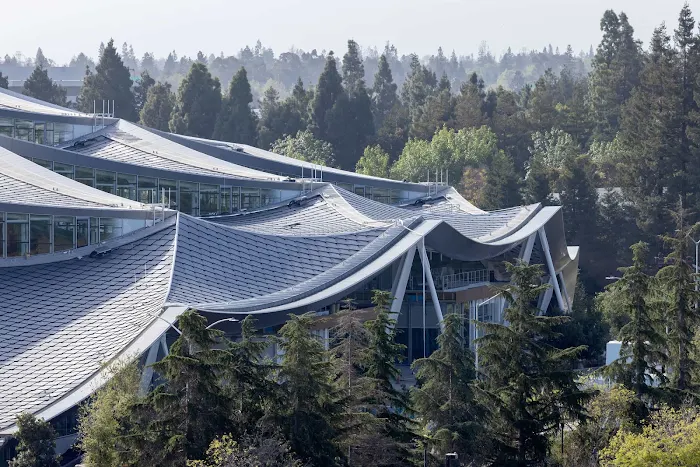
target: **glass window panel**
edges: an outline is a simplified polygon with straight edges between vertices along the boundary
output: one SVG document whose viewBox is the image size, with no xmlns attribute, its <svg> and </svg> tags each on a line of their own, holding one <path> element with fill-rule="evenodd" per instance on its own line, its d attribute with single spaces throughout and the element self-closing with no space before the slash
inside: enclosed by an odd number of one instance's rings
<svg viewBox="0 0 700 467">
<path fill-rule="evenodd" d="M 4 118 L 0 117 L 0 136 L 13 137 L 14 135 L 14 123 L 12 118 Z"/>
<path fill-rule="evenodd" d="M 47 215 L 31 215 L 30 220 L 30 254 L 43 254 L 51 252 L 51 216 Z"/>
<path fill-rule="evenodd" d="M 263 206 L 274 203 L 279 202 L 281 197 L 281 193 L 279 190 L 269 189 L 260 189 L 261 199 L 261 205 Z"/>
<path fill-rule="evenodd" d="M 99 243 L 99 218 L 89 218 L 89 244 L 95 244 Z"/>
<path fill-rule="evenodd" d="M 56 144 L 71 140 L 75 137 L 73 135 L 74 131 L 74 124 L 58 123 L 54 123 L 54 144 Z"/>
<path fill-rule="evenodd" d="M 76 217 L 62 217 L 56 216 L 54 219 L 54 250 L 55 252 L 73 249 L 75 247 L 74 243 L 76 227 Z"/>
<path fill-rule="evenodd" d="M 95 170 L 96 188 L 97 188 L 108 193 L 115 194 L 115 188 L 116 174 L 115 172 L 99 170 Z"/>
<path fill-rule="evenodd" d="M 232 191 L 231 208 L 231 212 L 238 212 L 240 209 L 240 187 L 234 187 L 230 190 Z"/>
<path fill-rule="evenodd" d="M 55 172 L 68 178 L 74 179 L 74 167 L 73 165 L 54 162 L 53 167 L 54 172 Z"/>
<path fill-rule="evenodd" d="M 353 190 L 353 186 L 352 184 L 344 183 L 337 183 L 337 186 L 348 191 L 352 192 Z"/>
<path fill-rule="evenodd" d="M 116 237 L 121 236 L 123 227 L 122 223 L 122 219 L 108 218 L 100 218 L 100 242 L 111 239 Z"/>
<path fill-rule="evenodd" d="M 138 176 L 138 201 L 142 203 L 151 204 L 158 203 L 161 201 L 158 192 L 157 179 L 150 177 Z"/>
<path fill-rule="evenodd" d="M 241 188 L 241 210 L 252 210 L 260 207 L 260 190 L 257 188 Z"/>
<path fill-rule="evenodd" d="M 164 196 L 166 207 L 173 209 L 178 209 L 177 186 L 177 181 L 173 180 L 165 179 L 159 179 L 158 182 L 159 187 L 160 195 Z"/>
<path fill-rule="evenodd" d="M 25 120 L 15 119 L 15 132 L 14 136 L 15 138 L 27 141 L 34 141 L 34 122 Z"/>
<path fill-rule="evenodd" d="M 200 184 L 200 216 L 206 216 L 215 215 L 219 213 L 220 204 L 219 200 L 221 187 L 218 185 L 214 185 Z"/>
<path fill-rule="evenodd" d="M 7 227 L 7 257 L 18 256 L 22 256 L 28 252 L 29 244 L 29 216 L 26 214 L 19 214 L 7 213 Z"/>
<path fill-rule="evenodd" d="M 220 203 L 219 214 L 229 214 L 231 211 L 231 187 L 221 187 Z"/>
<path fill-rule="evenodd" d="M 89 219 L 83 218 L 85 219 L 77 219 L 77 226 L 76 243 L 77 247 L 88 246 L 90 237 L 89 234 Z"/>
<path fill-rule="evenodd" d="M 373 197 L 374 201 L 375 201 L 387 204 L 390 203 L 390 196 L 389 191 L 388 189 L 378 188 L 374 187 L 372 190 Z"/>
<path fill-rule="evenodd" d="M 181 212 L 195 216 L 199 215 L 198 183 L 188 182 L 181 181 L 179 193 L 180 199 L 180 210 Z"/>
<path fill-rule="evenodd" d="M 4 223 L 4 213 L 0 211 L 0 256 L 1 258 L 4 254 L 5 234 Z"/>
<path fill-rule="evenodd" d="M 75 180 L 79 182 L 89 186 L 94 187 L 94 169 L 90 168 L 75 166 Z"/>
<path fill-rule="evenodd" d="M 36 158 L 32 158 L 33 162 L 41 166 L 50 170 L 53 170 L 53 165 L 52 161 Z"/>
<path fill-rule="evenodd" d="M 392 189 L 390 192 L 391 199 L 390 202 L 392 204 L 397 204 L 401 202 L 402 201 L 401 192 L 400 190 Z"/>
<path fill-rule="evenodd" d="M 129 174 L 117 173 L 117 190 L 116 194 L 121 197 L 133 200 L 137 200 L 137 176 Z"/>
<path fill-rule="evenodd" d="M 365 197 L 365 187 L 361 186 L 355 186 L 354 191 L 355 194 Z"/>
<path fill-rule="evenodd" d="M 46 144 L 45 141 L 45 124 L 43 123 L 35 123 L 35 129 L 34 142 L 38 144 Z"/>
</svg>

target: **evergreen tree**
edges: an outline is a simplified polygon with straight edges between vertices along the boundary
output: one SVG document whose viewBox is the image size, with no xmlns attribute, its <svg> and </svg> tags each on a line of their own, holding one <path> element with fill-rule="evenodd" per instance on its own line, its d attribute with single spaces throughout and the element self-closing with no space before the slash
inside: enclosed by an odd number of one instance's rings
<svg viewBox="0 0 700 467">
<path fill-rule="evenodd" d="M 463 463 L 476 458 L 483 452 L 483 440 L 480 440 L 480 412 L 474 397 L 473 384 L 475 380 L 475 372 L 473 356 L 464 336 L 464 320 L 459 314 L 453 313 L 445 316 L 442 332 L 437 339 L 438 349 L 428 357 L 416 360 L 413 364 L 413 368 L 416 372 L 417 384 L 411 391 L 415 409 L 420 415 L 424 431 L 430 433 L 430 443 L 439 458 L 450 452 L 456 452 Z"/>
<path fill-rule="evenodd" d="M 491 210 L 503 209 L 509 207 L 517 206 L 521 203 L 520 194 L 520 182 L 515 170 L 513 162 L 510 158 L 501 151 L 498 151 L 493 157 L 487 169 L 486 182 L 482 190 L 481 199 L 484 209 Z"/>
<path fill-rule="evenodd" d="M 700 299 L 700 295 L 697 290 L 697 279 L 690 261 L 689 236 L 697 230 L 697 226 L 693 227 L 687 225 L 687 212 L 679 202 L 679 209 L 674 213 L 676 232 L 672 235 L 667 235 L 662 237 L 667 246 L 671 246 L 671 252 L 666 258 L 667 266 L 658 271 L 656 277 L 667 296 L 665 313 L 667 333 L 667 344 L 669 356 L 669 365 L 671 380 L 671 388 L 678 392 L 676 396 L 680 402 L 689 392 L 697 392 L 698 383 L 692 383 L 691 376 L 696 368 L 696 363 L 692 360 L 694 336 L 698 321 L 697 303 Z"/>
<path fill-rule="evenodd" d="M 269 87 L 265 92 L 260 107 L 260 119 L 258 125 L 258 145 L 266 149 L 271 147 L 274 142 L 289 135 L 295 135 L 306 128 L 304 114 L 298 109 L 305 106 L 297 101 L 297 97 L 293 96 L 282 102 L 279 101 L 279 94 L 273 87 Z M 298 94 L 305 93 L 301 83 L 301 89 L 296 91 Z M 305 99 L 302 95 L 301 99 Z"/>
<path fill-rule="evenodd" d="M 66 106 L 66 90 L 51 80 L 46 69 L 42 66 L 37 66 L 24 83 L 22 93 L 31 97 L 58 105 Z"/>
<path fill-rule="evenodd" d="M 0 88 L 7 89 L 8 89 L 9 83 L 8 77 L 7 76 L 3 76 L 2 72 L 0 72 Z"/>
<path fill-rule="evenodd" d="M 293 108 L 301 117 L 304 127 L 308 126 L 310 117 L 309 111 L 310 109 L 310 104 L 314 96 L 314 92 L 305 90 L 303 80 L 299 77 L 292 91 L 292 94 L 288 101 Z"/>
<path fill-rule="evenodd" d="M 410 136 L 415 138 L 428 139 L 438 130 L 443 127 L 454 127 L 454 117 L 455 101 L 448 87 L 428 97 L 425 103 L 415 117 L 412 122 L 410 130 Z"/>
<path fill-rule="evenodd" d="M 330 362 L 325 358 L 324 346 L 318 338 L 309 331 L 313 314 L 309 313 L 301 316 L 292 315 L 279 332 L 281 340 L 279 345 L 283 353 L 279 376 L 284 397 L 275 410 L 274 421 L 277 426 L 281 427 L 294 452 L 312 465 L 334 466 L 339 463 L 340 453 L 332 441 L 336 434 L 333 422 L 337 414 L 337 406 L 333 403 L 330 366 Z"/>
<path fill-rule="evenodd" d="M 140 75 L 140 79 L 134 87 L 135 104 L 137 112 L 141 112 L 147 100 L 149 90 L 152 86 L 156 84 L 155 80 L 149 74 L 148 70 L 143 70 Z"/>
<path fill-rule="evenodd" d="M 329 115 L 338 100 L 344 93 L 342 85 L 342 79 L 337 70 L 337 66 L 334 55 L 331 51 L 327 57 L 324 69 L 319 78 L 318 84 L 315 91 L 313 100 L 310 105 L 311 107 L 311 127 L 316 138 L 323 140 L 327 140 L 328 136 L 328 123 Z"/>
<path fill-rule="evenodd" d="M 18 430 L 15 436 L 18 441 L 16 450 L 17 454 L 15 458 L 9 462 L 9 467 L 58 467 L 60 458 L 55 452 L 55 442 L 57 434 L 53 427 L 47 422 L 37 418 L 33 415 L 29 413 L 24 413 L 17 416 L 16 422 Z"/>
<path fill-rule="evenodd" d="M 187 75 L 180 84 L 174 109 L 168 126 L 172 132 L 180 134 L 205 138 L 211 138 L 218 114 L 221 107 L 221 92 L 218 78 L 213 78 L 204 64 L 194 63 Z"/>
<path fill-rule="evenodd" d="M 364 75 L 364 66 L 358 44 L 352 39 L 348 41 L 348 50 L 343 57 L 342 67 L 343 79 L 343 84 L 347 93 L 351 94 L 365 88 Z"/>
<path fill-rule="evenodd" d="M 148 89 L 146 100 L 140 113 L 140 123 L 148 127 L 164 131 L 169 131 L 169 123 L 174 106 L 175 99 L 170 87 L 170 83 L 163 83 L 159 82 Z"/>
<path fill-rule="evenodd" d="M 381 129 L 389 115 L 398 103 L 397 86 L 393 79 L 392 73 L 385 54 L 379 58 L 378 70 L 374 77 L 374 82 L 372 90 L 372 109 L 374 121 L 377 129 Z"/>
<path fill-rule="evenodd" d="M 649 301 L 651 278 L 645 271 L 648 248 L 646 243 L 640 242 L 632 245 L 633 261 L 631 266 L 619 268 L 623 275 L 619 280 L 608 286 L 605 293 L 615 295 L 617 308 L 629 317 L 629 321 L 620 329 L 619 336 L 621 343 L 620 357 L 609 367 L 616 381 L 633 390 L 640 404 L 637 422 L 642 419 L 644 412 L 641 408 L 656 393 L 653 387 L 655 378 L 659 382 L 665 381 L 665 377 L 658 367 L 666 360 L 660 349 L 664 344 L 663 336 L 657 331 L 658 320 L 652 310 Z"/>
<path fill-rule="evenodd" d="M 685 191 L 682 154 L 680 150 L 681 136 L 680 112 L 682 101 L 678 77 L 677 56 L 671 45 L 665 26 L 655 29 L 651 42 L 649 57 L 641 74 L 641 81 L 624 109 L 620 139 L 625 150 L 621 151 L 618 167 L 619 180 L 625 196 L 638 210 L 638 224 L 646 233 L 657 234 L 663 233 L 663 226 L 670 222 L 668 211 Z"/>
<path fill-rule="evenodd" d="M 140 453 L 150 459 L 157 458 L 156 465 L 169 466 L 182 466 L 187 459 L 199 459 L 203 457 L 210 443 L 214 438 L 231 431 L 230 415 L 231 401 L 221 388 L 222 380 L 220 376 L 223 352 L 213 350 L 223 334 L 219 331 L 207 329 L 207 320 L 192 309 L 179 316 L 178 324 L 182 333 L 171 347 L 168 355 L 162 360 L 153 365 L 154 370 L 165 379 L 165 383 L 154 390 L 149 396 L 149 404 L 155 415 L 145 430 L 146 444 Z"/>
<path fill-rule="evenodd" d="M 552 197 L 552 180 L 554 176 L 550 168 L 545 163 L 541 157 L 533 156 L 530 161 L 524 182 L 522 194 L 523 201 L 527 204 L 542 203 L 547 206 L 555 203 Z"/>
<path fill-rule="evenodd" d="M 435 73 L 431 71 L 420 63 L 416 55 L 411 55 L 410 72 L 404 82 L 401 93 L 401 97 L 404 104 L 408 109 L 411 120 L 415 120 L 429 95 L 431 95 L 437 85 L 437 79 Z"/>
<path fill-rule="evenodd" d="M 468 81 L 463 84 L 460 89 L 460 93 L 456 100 L 455 109 L 455 127 L 461 128 L 480 127 L 484 122 L 483 108 L 484 106 L 484 100 L 486 96 L 484 89 L 485 86 L 483 80 L 479 78 L 476 73 L 472 73 Z"/>
<path fill-rule="evenodd" d="M 395 338 L 396 332 L 395 327 L 396 321 L 389 316 L 389 305 L 392 299 L 389 292 L 374 290 L 372 300 L 377 315 L 375 320 L 368 321 L 366 325 L 370 335 L 368 349 L 364 363 L 365 375 L 372 380 L 373 387 L 371 399 L 372 404 L 375 408 L 375 416 L 383 421 L 384 425 L 383 432 L 391 442 L 384 447 L 389 457 L 395 461 L 383 465 L 404 465 L 402 461 L 409 458 L 411 445 L 414 441 L 413 424 L 409 417 L 412 410 L 408 393 L 404 390 L 396 387 L 395 383 L 400 375 L 400 371 L 395 364 L 403 359 L 403 345 L 396 343 Z"/>
<path fill-rule="evenodd" d="M 217 118 L 214 134 L 215 139 L 253 145 L 257 143 L 257 118 L 250 106 L 253 100 L 246 70 L 243 66 L 233 78 L 230 84 L 228 95 L 223 99 L 220 112 Z"/>
<path fill-rule="evenodd" d="M 630 24 L 626 15 L 622 12 L 619 16 L 612 10 L 607 10 L 601 20 L 600 25 L 603 37 L 597 49 L 593 62 L 593 71 L 590 78 L 590 99 L 595 127 L 595 136 L 599 139 L 610 141 L 614 138 L 620 127 L 621 108 L 631 96 L 633 89 L 639 84 L 639 76 L 643 62 L 640 42 L 634 39 L 634 30 Z"/>
<path fill-rule="evenodd" d="M 504 311 L 504 320 L 507 324 L 478 322 L 485 335 L 477 340 L 478 370 L 484 376 L 478 387 L 478 395 L 488 413 L 487 432 L 492 437 L 493 449 L 490 455 L 492 465 L 534 466 L 542 464 L 548 451 L 549 438 L 566 418 L 581 419 L 586 395 L 579 391 L 571 365 L 583 348 L 556 349 L 547 343 L 547 339 L 554 337 L 553 327 L 566 322 L 568 317 L 540 316 L 535 304 L 548 285 L 539 285 L 542 272 L 540 265 L 516 264 L 506 263 L 506 268 L 511 277 L 511 283 L 503 288 L 502 293 L 508 305 Z"/>
<path fill-rule="evenodd" d="M 35 67 L 46 68 L 50 65 L 49 61 L 45 56 L 43 53 L 42 49 L 39 47 L 37 50 L 34 63 Z"/>
<path fill-rule="evenodd" d="M 84 112 L 93 112 L 95 102 L 101 105 L 102 100 L 114 101 L 114 113 L 116 117 L 131 121 L 136 121 L 138 116 L 135 106 L 134 95 L 131 90 L 132 83 L 129 69 L 125 66 L 114 45 L 114 40 L 110 39 L 103 51 L 94 73 L 87 69 L 83 84 L 77 99 L 78 108 Z"/>
</svg>

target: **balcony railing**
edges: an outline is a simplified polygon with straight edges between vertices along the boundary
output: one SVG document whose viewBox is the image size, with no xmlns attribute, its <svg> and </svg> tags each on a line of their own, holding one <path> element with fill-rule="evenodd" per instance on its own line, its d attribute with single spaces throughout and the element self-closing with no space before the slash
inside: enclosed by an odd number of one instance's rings
<svg viewBox="0 0 700 467">
<path fill-rule="evenodd" d="M 490 281 L 490 272 L 487 268 L 481 270 L 465 271 L 447 275 L 437 275 L 433 270 L 433 279 L 436 289 L 441 290 L 446 290 L 459 288 L 480 283 L 485 283 Z M 409 278 L 408 290 L 416 290 L 422 287 L 422 276 L 413 276 Z"/>
</svg>

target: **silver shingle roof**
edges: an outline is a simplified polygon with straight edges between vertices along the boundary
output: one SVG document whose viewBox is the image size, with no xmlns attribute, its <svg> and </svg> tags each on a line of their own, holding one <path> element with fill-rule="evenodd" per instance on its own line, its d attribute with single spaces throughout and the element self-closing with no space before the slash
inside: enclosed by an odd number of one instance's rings
<svg viewBox="0 0 700 467">
<path fill-rule="evenodd" d="M 106 207 L 148 210 L 147 206 L 137 202 L 103 192 L 72 180 L 33 163 L 26 159 L 0 146 L 0 203 L 67 207 L 83 207 L 102 208 Z"/>
<path fill-rule="evenodd" d="M 38 410 L 62 397 L 100 369 L 101 364 L 111 359 L 139 334 L 161 309 L 168 287 L 174 248 L 175 226 L 167 220 L 150 235 L 115 249 L 102 257 L 89 257 L 32 266 L 0 268 L 2 307 L 0 311 L 0 397 L 0 428 L 10 425 L 19 412 Z"/>
<path fill-rule="evenodd" d="M 277 181 L 284 178 L 263 172 L 236 165 L 190 149 L 123 120 L 115 123 L 95 132 L 62 144 L 62 148 L 78 153 L 94 157 L 152 168 L 184 173 L 214 176 Z"/>
<path fill-rule="evenodd" d="M 6 89 L 0 88 L 0 108 L 3 108 L 41 114 L 65 116 L 92 118 L 92 115 L 87 114 L 29 97 Z"/>
</svg>

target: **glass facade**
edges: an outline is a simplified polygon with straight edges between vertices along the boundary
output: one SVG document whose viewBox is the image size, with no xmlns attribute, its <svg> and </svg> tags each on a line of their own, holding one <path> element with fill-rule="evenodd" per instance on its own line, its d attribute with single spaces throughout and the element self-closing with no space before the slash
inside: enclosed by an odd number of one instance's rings
<svg viewBox="0 0 700 467">
<path fill-rule="evenodd" d="M 0 135 L 16 138 L 21 140 L 34 142 L 38 144 L 53 146 L 93 132 L 97 130 L 99 126 L 48 122 L 27 120 L 5 117 L 0 117 Z"/>
<path fill-rule="evenodd" d="M 153 220 L 145 219 L 95 218 L 64 216 L 41 215 L 18 213 L 9 213 L 0 212 L 0 257 L 16 257 L 65 251 L 91 244 L 96 244 L 152 224 Z"/>
</svg>

